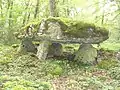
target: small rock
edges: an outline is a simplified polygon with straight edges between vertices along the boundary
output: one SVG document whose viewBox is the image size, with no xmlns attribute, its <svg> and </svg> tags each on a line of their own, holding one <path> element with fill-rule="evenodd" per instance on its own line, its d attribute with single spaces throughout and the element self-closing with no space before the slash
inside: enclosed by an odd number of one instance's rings
<svg viewBox="0 0 120 90">
<path fill-rule="evenodd" d="M 117 52 L 116 57 L 119 61 L 120 59 L 120 52 Z"/>
</svg>

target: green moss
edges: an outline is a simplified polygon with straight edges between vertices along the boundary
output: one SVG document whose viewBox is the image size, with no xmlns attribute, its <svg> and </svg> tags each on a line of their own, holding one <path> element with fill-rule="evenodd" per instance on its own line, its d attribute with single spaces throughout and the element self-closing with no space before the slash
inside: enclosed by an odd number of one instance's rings
<svg viewBox="0 0 120 90">
<path fill-rule="evenodd" d="M 30 28 L 31 24 L 34 29 L 33 32 L 36 32 L 38 30 L 41 20 L 39 21 L 34 21 L 29 23 L 20 29 L 20 31 L 25 32 L 29 26 Z"/>
<path fill-rule="evenodd" d="M 57 22 L 61 25 L 62 29 L 64 32 L 62 32 L 66 35 L 70 36 L 71 38 L 71 36 L 79 38 L 85 38 L 86 36 L 86 38 L 90 37 L 101 36 L 107 35 L 108 37 L 108 33 L 107 29 L 106 29 L 103 27 L 95 26 L 94 24 L 90 23 L 88 23 L 81 21 L 74 20 L 66 18 L 59 18 L 61 17 L 56 18 L 50 17 L 52 18 L 48 18 L 47 21 Z"/>
<path fill-rule="evenodd" d="M 39 45 L 40 43 L 41 42 L 33 41 L 31 42 L 35 45 Z"/>
<path fill-rule="evenodd" d="M 50 72 L 54 75 L 61 75 L 63 71 L 63 69 L 59 66 L 58 66 L 52 71 L 54 72 Z"/>
<path fill-rule="evenodd" d="M 81 38 L 96 37 L 104 36 L 108 36 L 108 32 L 107 29 L 103 28 L 105 27 L 100 27 L 95 25 L 91 23 L 87 23 L 83 21 L 80 21 L 67 18 L 57 17 L 52 17 L 44 19 L 46 24 L 45 27 L 46 25 L 46 31 L 48 27 L 48 23 L 51 22 L 58 22 L 61 26 L 62 31 L 63 29 L 63 34 L 71 37 Z M 26 26 L 22 27 L 21 31 L 22 30 L 24 31 L 31 25 L 33 25 L 34 29 L 34 32 L 38 32 L 37 31 L 42 20 L 40 20 L 40 21 L 28 23 Z"/>
<path fill-rule="evenodd" d="M 52 76 L 59 75 L 57 76 L 61 75 L 63 72 L 62 66 L 61 68 L 60 65 L 53 63 L 50 64 L 46 66 L 44 67 L 46 68 L 44 68 L 47 75 L 52 74 L 50 75 L 54 75 Z"/>
</svg>

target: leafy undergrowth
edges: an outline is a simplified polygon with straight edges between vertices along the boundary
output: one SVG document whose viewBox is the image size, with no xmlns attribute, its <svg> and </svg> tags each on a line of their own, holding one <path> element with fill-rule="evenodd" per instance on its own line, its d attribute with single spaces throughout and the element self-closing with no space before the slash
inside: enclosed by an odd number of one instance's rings
<svg viewBox="0 0 120 90">
<path fill-rule="evenodd" d="M 110 50 L 119 51 L 120 49 L 120 43 L 112 43 L 105 41 L 107 42 L 102 43 L 101 46 L 102 48 Z"/>
<path fill-rule="evenodd" d="M 0 64 L 6 64 L 10 62 L 12 62 L 13 56 L 15 52 L 14 49 L 10 48 L 9 46 L 5 46 L 1 45 L 0 48 Z"/>
<path fill-rule="evenodd" d="M 32 54 L 24 55 L 18 55 L 16 54 L 16 50 L 11 47 L 3 46 L 1 46 L 0 49 L 0 90 L 120 90 L 120 66 L 118 61 L 112 60 L 102 61 L 100 64 L 93 66 L 84 65 L 80 63 L 71 62 L 66 60 L 39 60 L 34 56 L 30 55 Z"/>
</svg>

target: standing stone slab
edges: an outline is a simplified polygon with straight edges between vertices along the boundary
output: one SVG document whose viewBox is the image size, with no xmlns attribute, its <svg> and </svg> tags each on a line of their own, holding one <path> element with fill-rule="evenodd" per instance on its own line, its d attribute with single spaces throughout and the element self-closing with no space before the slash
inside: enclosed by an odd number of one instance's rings
<svg viewBox="0 0 120 90">
<path fill-rule="evenodd" d="M 47 57 L 49 49 L 50 43 L 49 41 L 42 41 L 40 45 L 38 46 L 37 51 L 37 57 L 41 60 L 45 60 Z"/>
<path fill-rule="evenodd" d="M 45 41 L 41 41 L 43 42 L 38 46 L 37 51 L 38 49 L 37 53 L 37 57 L 40 59 L 44 60 L 48 57 L 47 56 L 49 57 L 60 56 L 62 55 L 62 45 L 59 43 L 53 43 L 51 44 L 49 40 L 47 41 L 48 40 L 43 40 Z M 39 35 L 40 33 L 39 37 L 44 31 L 44 35 L 45 35 L 47 36 L 42 39 L 56 39 L 54 40 L 59 39 L 62 37 L 62 32 L 61 27 L 58 22 L 46 22 L 49 24 L 45 25 L 45 24 L 44 20 L 41 24 L 40 28 L 39 29 Z M 45 26 L 47 26 L 47 30 L 48 29 L 47 31 Z"/>
<path fill-rule="evenodd" d="M 95 61 L 97 56 L 97 50 L 90 44 L 82 44 L 75 55 L 75 56 L 74 60 L 77 61 L 79 61 L 85 64 L 94 64 Z"/>
</svg>

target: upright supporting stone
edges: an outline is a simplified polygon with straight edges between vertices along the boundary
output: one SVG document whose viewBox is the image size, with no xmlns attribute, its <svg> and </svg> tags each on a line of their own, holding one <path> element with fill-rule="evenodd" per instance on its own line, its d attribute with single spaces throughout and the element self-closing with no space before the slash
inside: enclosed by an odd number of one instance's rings
<svg viewBox="0 0 120 90">
<path fill-rule="evenodd" d="M 33 43 L 32 44 L 32 39 L 28 37 L 24 37 L 26 38 L 23 38 L 22 42 L 19 47 L 18 50 L 19 53 L 23 53 L 24 54 L 28 52 L 36 53 L 37 50 L 36 49 Z"/>
<path fill-rule="evenodd" d="M 97 56 L 97 50 L 90 44 L 83 44 L 81 45 L 80 46 L 80 47 L 75 55 L 75 56 L 74 60 L 77 61 L 79 61 L 85 64 L 94 64 Z"/>
<path fill-rule="evenodd" d="M 52 43 L 49 47 L 48 57 L 56 57 L 57 56 L 58 57 L 62 55 L 63 53 L 63 49 L 61 44 L 59 43 Z"/>
<path fill-rule="evenodd" d="M 37 51 L 37 56 L 40 60 L 44 60 L 48 57 L 47 56 L 49 49 L 50 42 L 48 41 L 42 41 L 40 45 L 38 46 Z"/>
</svg>

